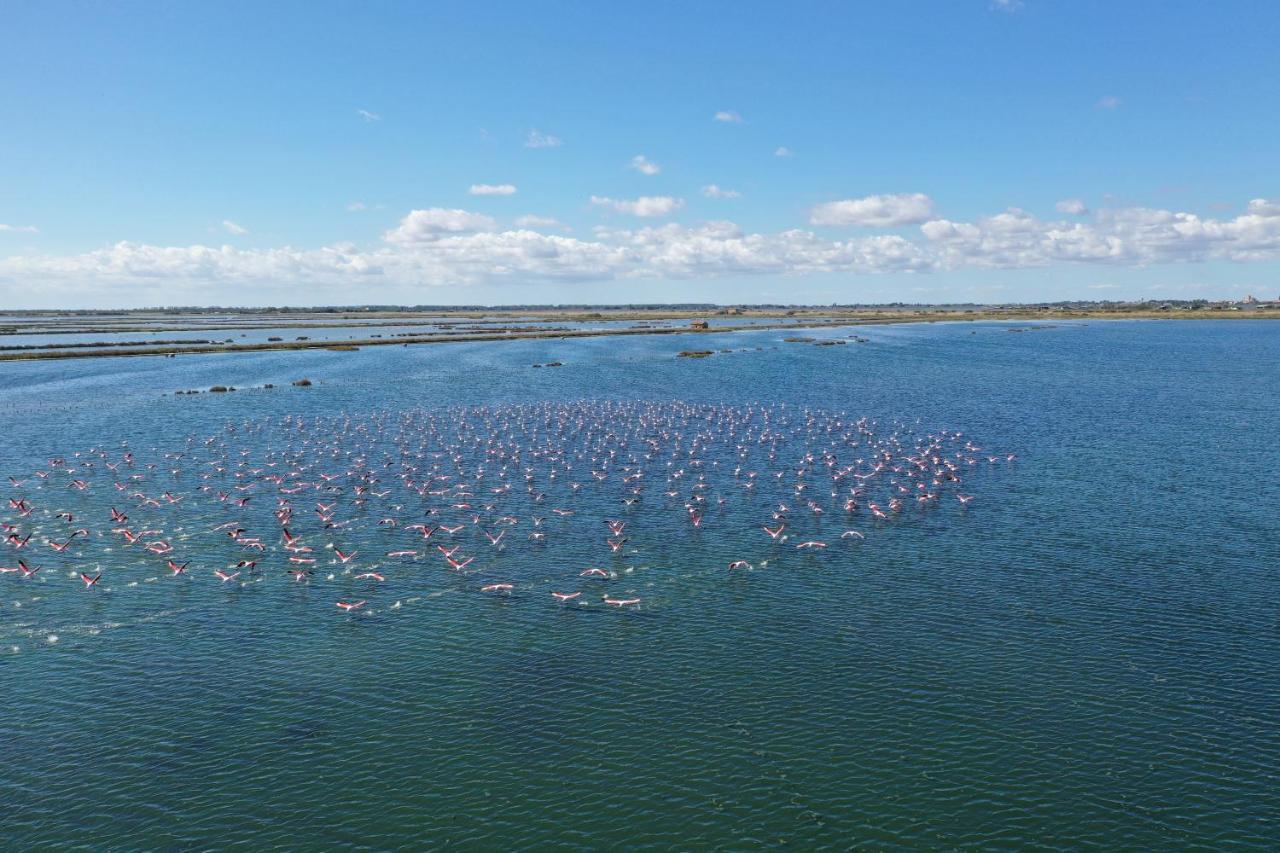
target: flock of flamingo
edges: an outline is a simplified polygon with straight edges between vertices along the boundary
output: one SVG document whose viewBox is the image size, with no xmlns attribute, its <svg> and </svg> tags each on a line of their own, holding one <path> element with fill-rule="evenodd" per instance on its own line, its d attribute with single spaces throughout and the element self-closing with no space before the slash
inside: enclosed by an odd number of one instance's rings
<svg viewBox="0 0 1280 853">
<path fill-rule="evenodd" d="M 628 573 L 637 562 L 679 562 L 683 543 L 703 541 L 696 553 L 724 555 L 702 569 L 736 575 L 852 549 L 882 529 L 949 505 L 962 512 L 975 498 L 966 488 L 974 473 L 1016 457 L 987 451 L 963 434 L 783 405 L 720 406 L 662 402 L 578 402 L 230 421 L 208 434 L 187 436 L 175 448 L 143 451 L 122 443 L 74 452 L 11 476 L 0 550 L 0 574 L 21 583 L 76 582 L 88 594 L 108 594 L 146 582 L 209 583 L 231 590 L 274 580 L 295 584 L 338 583 L 339 597 L 324 606 L 355 615 L 417 587 L 425 573 L 443 571 L 477 595 L 541 597 L 554 606 L 636 608 L 644 604 Z"/>
</svg>

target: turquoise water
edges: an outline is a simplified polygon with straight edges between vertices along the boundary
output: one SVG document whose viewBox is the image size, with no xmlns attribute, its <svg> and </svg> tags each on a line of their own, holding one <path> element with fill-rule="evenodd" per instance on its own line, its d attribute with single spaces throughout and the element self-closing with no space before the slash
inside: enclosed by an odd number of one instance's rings
<svg viewBox="0 0 1280 853">
<path fill-rule="evenodd" d="M 836 413 L 869 418 L 903 435 L 955 429 L 1003 461 L 972 466 L 961 490 L 977 497 L 879 521 L 793 514 L 794 531 L 832 543 L 817 553 L 777 547 L 753 528 L 759 508 L 738 497 L 696 533 L 649 488 L 621 555 L 600 554 L 604 519 L 629 511 L 585 486 L 578 511 L 544 547 L 522 537 L 499 556 L 468 540 L 485 565 L 473 576 L 446 571 L 437 557 L 404 563 L 383 557 L 371 523 L 350 536 L 389 578 L 361 610 L 344 616 L 332 602 L 366 590 L 321 555 L 310 584 L 289 582 L 279 553 L 260 583 L 223 585 L 208 574 L 227 546 L 210 543 L 210 522 L 230 517 L 224 503 L 194 494 L 194 470 L 176 477 L 194 503 L 162 507 L 168 537 L 191 553 L 193 576 L 177 577 L 105 537 L 58 555 L 39 541 L 70 526 L 50 514 L 64 508 L 87 520 L 116 499 L 104 472 L 86 490 L 33 491 L 31 517 L 2 516 L 31 536 L 43 572 L 34 579 L 0 575 L 0 707 L 5 733 L 0 834 L 14 846 L 208 847 L 250 842 L 294 846 L 674 846 L 688 848 L 923 846 L 1276 847 L 1280 809 L 1280 582 L 1276 574 L 1280 327 L 1252 321 L 1063 324 L 1015 334 L 1003 323 L 856 328 L 871 343 L 826 347 L 782 343 L 782 332 L 371 348 L 355 353 L 309 352 L 13 364 L 0 369 L 8 441 L 0 449 L 0 475 L 22 478 L 80 450 L 129 447 L 163 471 L 191 436 L 213 436 L 256 459 L 282 446 L 281 420 L 362 424 L 410 410 L 446 420 L 465 405 L 509 415 L 518 407 L 591 400 L 584 419 L 627 427 L 626 406 Z M 596 562 L 613 572 L 607 588 L 642 600 L 638 607 L 555 606 L 547 592 Z M 694 362 L 673 355 L 692 345 L 732 351 Z M 173 390 L 234 384 L 235 394 L 172 396 Z M 478 593 L 481 582 L 516 580 L 511 596 Z M 74 572 L 102 570 L 104 589 L 84 590 Z M 316 495 L 295 498 L 298 516 L 312 512 Z M 728 574 L 725 563 L 741 557 L 754 569 Z M 805 332 L 819 338 L 843 338 L 851 329 Z M 310 518 L 308 544 L 326 542 Z M 345 445 L 373 455 L 377 440 Z M 26 553 L 0 547 L 4 565 Z M 867 539 L 838 540 L 851 527 Z"/>
</svg>

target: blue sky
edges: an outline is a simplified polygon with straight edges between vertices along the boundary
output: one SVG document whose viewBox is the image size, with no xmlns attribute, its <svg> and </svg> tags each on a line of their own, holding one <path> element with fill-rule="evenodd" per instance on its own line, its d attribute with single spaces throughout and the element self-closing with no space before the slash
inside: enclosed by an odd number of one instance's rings
<svg viewBox="0 0 1280 853">
<path fill-rule="evenodd" d="M 413 3 L 39 3 L 7 6 L 0 43 L 0 291 L 12 307 L 210 304 L 635 302 L 639 301 L 941 301 L 1268 296 L 1280 291 L 1280 192 L 1277 164 L 1280 5 L 1263 3 L 938 0 L 888 3 Z"/>
</svg>

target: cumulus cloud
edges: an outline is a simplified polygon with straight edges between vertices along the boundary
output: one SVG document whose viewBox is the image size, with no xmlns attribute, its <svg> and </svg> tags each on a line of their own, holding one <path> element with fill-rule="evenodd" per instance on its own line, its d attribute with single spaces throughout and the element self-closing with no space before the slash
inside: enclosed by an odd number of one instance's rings
<svg viewBox="0 0 1280 853">
<path fill-rule="evenodd" d="M 1128 208 L 1099 211 L 1090 222 L 1044 221 L 1017 207 L 971 223 L 934 220 L 922 224 L 921 233 L 933 243 L 938 262 L 949 269 L 962 266 L 1022 268 L 1041 267 L 1059 263 L 1100 263 L 1139 266 L 1155 264 L 1219 260 L 1245 262 L 1280 258 L 1280 205 L 1264 199 L 1250 200 L 1246 212 L 1231 219 L 1204 218 L 1191 213 L 1145 208 Z"/>
<path fill-rule="evenodd" d="M 1071 198 L 1062 200 L 1056 203 L 1055 207 L 1057 211 L 1065 214 L 1078 216 L 1088 214 L 1088 208 L 1082 200 L 1075 198 Z"/>
<path fill-rule="evenodd" d="M 735 111 L 727 110 L 716 111 L 713 117 L 714 121 L 725 123 L 741 123 L 743 120 L 741 115 Z"/>
<path fill-rule="evenodd" d="M 1122 105 L 1122 101 L 1119 97 L 1112 95 L 1105 95 L 1096 102 L 1095 108 L 1105 110 L 1113 110 L 1117 109 Z"/>
<path fill-rule="evenodd" d="M 592 195 L 590 201 L 593 206 L 606 207 L 618 212 L 646 218 L 659 217 L 669 215 L 684 206 L 684 200 L 667 196 L 642 196 L 633 200 L 616 199 Z"/>
<path fill-rule="evenodd" d="M 354 112 L 365 122 L 375 122 L 380 121 L 381 117 L 380 114 L 362 109 L 358 109 Z"/>
<path fill-rule="evenodd" d="M 387 232 L 384 236 L 389 243 L 408 244 L 433 241 L 445 235 L 497 230 L 496 222 L 491 217 L 458 209 L 431 208 L 427 209 L 415 209 L 405 216 L 397 227 Z"/>
<path fill-rule="evenodd" d="M 1280 202 L 1258 198 L 1233 218 L 1206 218 L 1192 213 L 1146 208 L 1103 209 L 1085 220 L 1046 221 L 1018 208 L 968 222 L 935 218 L 921 224 L 917 235 L 879 234 L 830 239 L 804 229 L 752 234 L 729 222 L 707 222 L 692 226 L 671 223 L 632 228 L 597 228 L 589 240 L 528 230 L 549 224 L 547 220 L 523 217 L 518 230 L 499 230 L 491 218 L 467 211 L 436 208 L 412 211 L 374 247 L 337 244 L 315 249 L 188 246 L 166 247 L 127 242 L 75 255 L 22 255 L 0 259 L 0 291 L 13 296 L 39 286 L 42 293 L 97 293 L 110 286 L 151 301 L 189 292 L 195 298 L 251 286 L 254 294 L 272 292 L 272 300 L 333 297 L 352 292 L 412 294 L 433 286 L 532 282 L 590 282 L 642 278 L 697 279 L 717 276 L 912 273 L 969 268 L 1034 268 L 1058 265 L 1132 266 L 1209 261 L 1280 261 Z"/>
<path fill-rule="evenodd" d="M 147 286 L 160 282 L 178 284 L 295 284 L 315 288 L 361 287 L 364 293 L 379 283 L 390 287 L 474 284 L 507 281 L 595 281 L 626 278 L 711 277 L 728 274 L 923 271 L 931 267 L 928 257 L 916 246 L 896 235 L 831 242 L 801 229 L 772 234 L 746 234 L 730 222 L 713 222 L 690 228 L 674 224 L 638 229 L 600 230 L 591 241 L 527 230 L 432 234 L 431 240 L 407 240 L 390 231 L 383 247 L 362 251 L 345 244 L 310 250 L 284 249 L 244 250 L 229 246 L 160 247 L 128 242 L 70 257 L 18 257 L 0 261 L 0 280 Z"/>
<path fill-rule="evenodd" d="M 921 193 L 904 194 L 874 195 L 856 199 L 843 200 L 819 204 L 811 210 L 810 223 L 816 225 L 890 227 L 925 222 L 932 214 L 932 201 L 929 196 Z"/>
<path fill-rule="evenodd" d="M 659 174 L 661 169 L 657 164 L 650 161 L 643 155 L 636 155 L 630 161 L 629 168 L 639 172 L 645 175 L 651 176 Z"/>
<path fill-rule="evenodd" d="M 705 197 L 715 199 L 733 199 L 741 197 L 741 193 L 735 190 L 722 188 L 715 184 L 710 184 L 702 187 L 701 192 Z"/>
<path fill-rule="evenodd" d="M 564 145 L 563 140 L 553 135 L 543 133 L 536 129 L 532 129 L 527 133 L 524 145 L 528 148 L 543 148 L 558 147 Z"/>
<path fill-rule="evenodd" d="M 486 184 L 472 184 L 469 189 L 469 194 L 477 196 L 507 196 L 516 194 L 517 190 L 516 186 L 509 184 L 500 184 L 496 185 Z"/>
<path fill-rule="evenodd" d="M 222 221 L 223 228 L 229 233 L 236 236 L 241 236 L 246 235 L 249 233 L 247 229 L 231 220 L 227 219 Z"/>
<path fill-rule="evenodd" d="M 34 226 L 18 226 L 2 223 L 0 223 L 0 233 L 6 232 L 15 233 L 38 233 L 38 229 Z"/>
<path fill-rule="evenodd" d="M 789 158 L 794 156 L 794 152 L 790 149 L 784 146 L 780 146 L 774 150 L 774 156 L 782 158 Z"/>
</svg>

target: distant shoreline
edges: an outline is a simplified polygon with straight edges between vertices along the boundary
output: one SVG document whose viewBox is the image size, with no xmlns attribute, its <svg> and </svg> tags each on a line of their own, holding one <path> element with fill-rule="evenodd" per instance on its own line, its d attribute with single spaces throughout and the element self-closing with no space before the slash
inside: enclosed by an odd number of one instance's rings
<svg viewBox="0 0 1280 853">
<path fill-rule="evenodd" d="M 459 321 L 474 325 L 497 325 L 518 319 L 523 322 L 634 322 L 731 320 L 735 318 L 776 318 L 784 322 L 722 325 L 704 329 L 688 326 L 585 329 L 548 329 L 436 332 L 431 334 L 308 340 L 202 344 L 179 348 L 158 344 L 142 346 L 115 346 L 103 341 L 99 350 L 88 344 L 68 344 L 66 350 L 34 349 L 0 353 L 0 362 L 31 361 L 91 358 L 336 349 L 493 341 L 643 335 L 701 334 L 831 328 L 866 325 L 949 322 L 1007 322 L 1105 320 L 1280 320 L 1280 307 L 1252 310 L 1055 310 L 1051 309 L 978 311 L 974 310 L 848 311 L 815 308 L 778 310 L 746 309 L 731 313 L 685 310 L 534 310 L 490 309 L 464 313 L 424 312 L 346 312 L 322 315 L 325 320 L 379 320 L 358 324 L 373 331 L 390 326 L 439 326 L 441 317 L 448 317 L 445 325 Z M 255 322 L 217 321 L 226 312 L 217 311 L 204 314 L 158 314 L 180 322 L 162 326 L 137 326 L 138 313 L 45 313 L 27 316 L 53 317 L 62 322 L 73 319 L 98 320 L 64 329 L 22 329 L 20 325 L 5 326 L 0 335 L 31 335 L 199 332 L 264 329 L 352 329 L 334 322 L 319 322 L 321 314 L 296 312 L 242 314 Z M 211 319 L 213 324 L 180 323 L 182 317 Z M 132 318 L 133 325 L 102 323 L 108 318 Z"/>
</svg>

